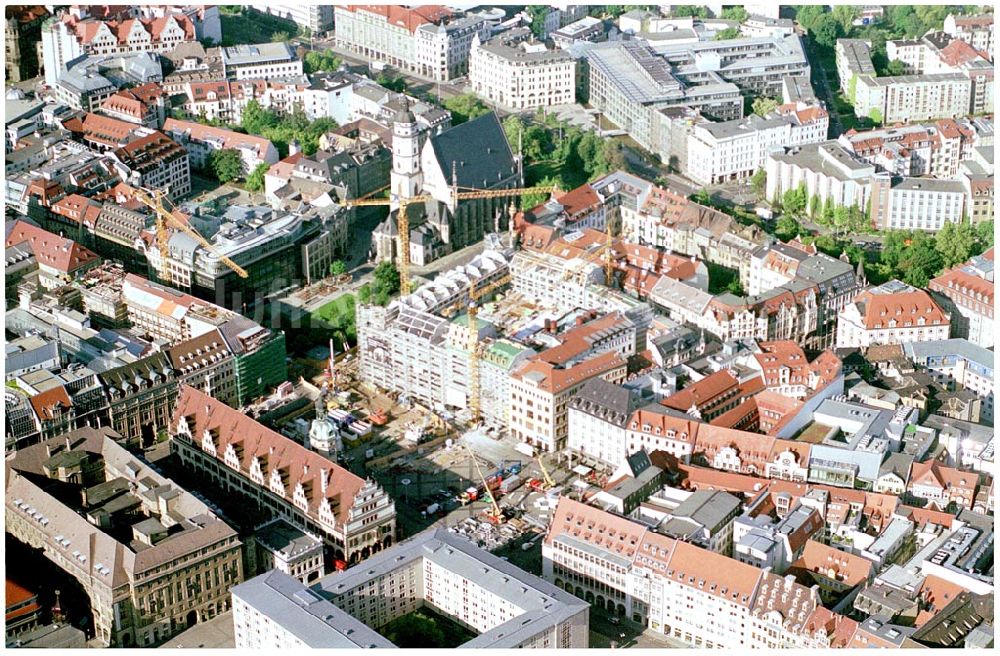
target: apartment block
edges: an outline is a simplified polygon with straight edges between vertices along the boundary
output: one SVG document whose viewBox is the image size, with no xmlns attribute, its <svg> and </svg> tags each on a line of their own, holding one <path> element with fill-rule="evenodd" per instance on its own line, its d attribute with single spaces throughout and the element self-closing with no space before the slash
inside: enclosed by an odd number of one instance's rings
<svg viewBox="0 0 1000 656">
<path fill-rule="evenodd" d="M 747 178 L 764 166 L 767 154 L 775 145 L 784 147 L 826 141 L 829 122 L 828 113 L 821 106 L 809 106 L 802 103 L 796 105 L 783 105 L 767 117 L 752 115 L 748 118 L 724 122 L 704 122 L 696 124 L 688 138 L 686 175 L 697 182 L 708 185 Z"/>
<path fill-rule="evenodd" d="M 992 351 L 961 338 L 953 338 L 903 344 L 905 356 L 915 364 L 926 370 L 938 382 L 948 388 L 957 388 L 971 391 L 982 399 L 982 419 L 984 423 L 992 424 L 994 416 L 994 368 Z"/>
<path fill-rule="evenodd" d="M 298 58 L 291 44 L 281 42 L 257 44 L 243 44 L 221 48 L 221 55 L 223 71 L 226 78 L 238 80 L 278 78 L 299 76 L 303 74 L 303 62 Z"/>
<path fill-rule="evenodd" d="M 591 603 L 613 611 L 656 632 L 698 647 L 712 648 L 809 646 L 814 647 L 846 646 L 856 629 L 856 623 L 841 616 L 842 630 L 829 632 L 826 620 L 836 616 L 821 606 L 818 592 L 795 582 L 794 576 L 782 577 L 700 547 L 653 532 L 647 526 L 562 497 L 543 544 L 543 576 Z"/>
<path fill-rule="evenodd" d="M 921 230 L 935 233 L 947 223 L 959 223 L 966 214 L 966 194 L 964 185 L 960 181 L 911 178 L 894 181 L 884 174 L 878 174 L 872 179 L 871 196 L 871 218 L 874 226 L 881 229 Z"/>
<path fill-rule="evenodd" d="M 518 28 L 501 34 L 484 42 L 480 42 L 478 36 L 474 37 L 470 56 L 469 79 L 474 92 L 486 100 L 514 110 L 522 110 L 557 105 L 572 104 L 575 100 L 575 76 L 576 60 L 565 50 L 548 50 L 544 44 L 530 41 L 530 29 Z"/>
<path fill-rule="evenodd" d="M 773 149 L 768 155 L 765 169 L 767 173 L 765 196 L 770 199 L 780 198 L 786 191 L 798 188 L 800 184 L 805 184 L 808 198 L 819 197 L 825 205 L 833 204 L 846 207 L 853 206 L 867 211 L 870 194 L 870 181 L 876 171 L 875 166 L 850 153 L 834 140 L 786 148 L 782 147 Z"/>
<path fill-rule="evenodd" d="M 334 7 L 334 25 L 338 45 L 371 59 L 436 80 L 445 81 L 468 73 L 469 60 L 473 39 L 478 35 L 482 41 L 489 37 L 489 26 L 484 17 L 473 13 L 461 18 L 444 6 L 428 5 L 411 8 L 395 5 L 353 5 Z"/>
<path fill-rule="evenodd" d="M 928 288 L 934 298 L 950 311 L 956 336 L 965 338 L 976 345 L 989 348 L 995 344 L 995 335 L 993 331 L 994 305 L 994 275 L 993 248 L 982 255 L 973 257 L 967 262 L 946 270 L 930 281 Z"/>
</svg>

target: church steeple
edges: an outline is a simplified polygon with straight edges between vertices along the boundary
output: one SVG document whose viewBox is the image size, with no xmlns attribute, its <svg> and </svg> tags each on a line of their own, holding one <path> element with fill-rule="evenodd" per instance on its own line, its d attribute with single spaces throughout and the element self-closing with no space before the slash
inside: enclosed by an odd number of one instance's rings
<svg viewBox="0 0 1000 656">
<path fill-rule="evenodd" d="M 392 198 L 409 198 L 419 194 L 423 183 L 420 159 L 420 142 L 418 125 L 414 116 L 410 109 L 408 99 L 403 95 L 401 107 L 393 117 L 392 166 L 390 185 Z M 394 202 L 393 207 L 398 206 Z"/>
</svg>

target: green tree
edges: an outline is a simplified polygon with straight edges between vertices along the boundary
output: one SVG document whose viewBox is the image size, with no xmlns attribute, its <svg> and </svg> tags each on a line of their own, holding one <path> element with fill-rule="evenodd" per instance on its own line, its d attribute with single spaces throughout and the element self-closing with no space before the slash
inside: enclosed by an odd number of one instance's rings
<svg viewBox="0 0 1000 656">
<path fill-rule="evenodd" d="M 809 202 L 808 210 L 810 218 L 814 218 L 818 215 L 822 215 L 822 201 L 818 194 L 814 194 L 810 197 Z"/>
<path fill-rule="evenodd" d="M 258 135 L 262 135 L 265 130 L 278 124 L 280 119 L 274 112 L 269 109 L 264 109 L 257 100 L 250 100 L 247 104 L 243 111 L 241 124 L 248 134 Z"/>
<path fill-rule="evenodd" d="M 949 268 L 957 264 L 967 261 L 976 247 L 977 235 L 976 231 L 965 218 L 959 223 L 946 222 L 942 229 L 938 232 L 935 238 L 935 247 L 941 256 L 943 268 Z"/>
<path fill-rule="evenodd" d="M 550 198 L 550 194 L 544 193 L 532 193 L 522 196 L 521 201 L 521 207 L 526 210 L 532 209 L 545 202 Z M 561 186 L 558 180 L 549 176 L 532 186 Z"/>
<path fill-rule="evenodd" d="M 730 280 L 726 287 L 726 291 L 735 295 L 735 296 L 742 297 L 745 295 L 745 292 L 740 281 L 738 277 Z"/>
<path fill-rule="evenodd" d="M 269 168 L 269 165 L 265 163 L 258 164 L 247 178 L 245 187 L 248 191 L 255 192 L 259 192 L 263 190 L 265 185 L 265 177 Z"/>
<path fill-rule="evenodd" d="M 407 83 L 405 78 L 400 75 L 393 75 L 387 72 L 381 71 L 376 78 L 376 83 L 381 86 L 391 91 L 398 93 L 404 93 L 407 88 Z"/>
<path fill-rule="evenodd" d="M 671 16 L 676 18 L 685 17 L 708 18 L 710 17 L 706 8 L 702 6 L 688 5 L 677 5 L 671 7 Z"/>
<path fill-rule="evenodd" d="M 271 42 L 288 42 L 291 38 L 292 35 L 286 31 L 279 31 L 272 33 L 271 38 Z"/>
<path fill-rule="evenodd" d="M 454 96 L 445 100 L 444 103 L 445 108 L 451 112 L 453 125 L 457 125 L 476 118 L 485 114 L 489 113 L 490 110 L 475 94 L 469 93 Z"/>
<path fill-rule="evenodd" d="M 393 263 L 387 260 L 384 260 L 376 266 L 373 274 L 374 278 L 373 290 L 377 298 L 384 293 L 386 297 L 396 293 L 400 290 L 400 278 L 399 271 Z"/>
<path fill-rule="evenodd" d="M 885 70 L 886 75 L 891 76 L 898 76 L 906 74 L 906 66 L 902 61 L 898 60 L 889 61 Z"/>
<path fill-rule="evenodd" d="M 336 71 L 342 65 L 342 60 L 331 51 L 326 51 L 322 52 L 314 50 L 307 52 L 303 60 L 305 74 L 312 74 L 318 72 L 325 72 Z"/>
<path fill-rule="evenodd" d="M 534 5 L 529 5 L 525 8 L 526 12 L 531 19 L 530 28 L 534 36 L 540 40 L 545 38 L 544 30 L 546 18 L 550 12 L 549 5 L 536 4 Z"/>
<path fill-rule="evenodd" d="M 994 222 L 991 218 L 990 220 L 977 223 L 974 228 L 977 236 L 978 246 L 982 252 L 994 246 Z"/>
<path fill-rule="evenodd" d="M 220 149 L 212 152 L 208 158 L 208 162 L 209 168 L 215 176 L 219 182 L 224 184 L 240 178 L 243 174 L 243 164 L 239 151 L 232 149 Z"/>
<path fill-rule="evenodd" d="M 776 109 L 780 103 L 777 99 L 764 96 L 761 96 L 754 99 L 752 103 L 752 109 L 753 113 L 759 116 L 764 116 Z"/>
<path fill-rule="evenodd" d="M 402 615 L 388 624 L 384 629 L 386 637 L 394 644 L 403 647 L 440 648 L 446 647 L 448 643 L 444 631 L 433 620 L 417 614 Z"/>
<path fill-rule="evenodd" d="M 837 40 L 845 35 L 840 23 L 830 14 L 825 13 L 817 19 L 809 31 L 810 35 L 815 39 L 816 43 L 827 48 L 834 48 Z"/>
<path fill-rule="evenodd" d="M 903 281 L 917 288 L 925 288 L 931 279 L 942 269 L 943 261 L 941 255 L 935 247 L 935 240 L 922 231 L 916 231 L 913 235 L 899 262 L 897 269 L 903 276 Z"/>
<path fill-rule="evenodd" d="M 741 33 L 738 27 L 729 27 L 716 33 L 712 40 L 719 41 L 736 39 L 741 37 Z"/>
<path fill-rule="evenodd" d="M 826 12 L 826 8 L 821 5 L 808 5 L 796 7 L 795 20 L 805 29 L 811 31 L 818 21 Z"/>
<path fill-rule="evenodd" d="M 370 283 L 366 283 L 359 288 L 357 298 L 359 303 L 366 305 L 370 304 L 372 301 L 372 286 Z"/>
<path fill-rule="evenodd" d="M 801 231 L 801 227 L 800 223 L 789 215 L 783 215 L 776 221 L 775 232 L 775 236 L 782 241 L 789 241 L 798 236 Z"/>
<path fill-rule="evenodd" d="M 741 23 L 745 21 L 749 16 L 748 12 L 741 6 L 738 5 L 734 6 L 729 6 L 723 7 L 721 14 L 721 18 L 727 20 L 733 20 Z"/>
<path fill-rule="evenodd" d="M 764 168 L 760 168 L 750 177 L 750 182 L 751 188 L 758 200 L 763 199 L 765 195 L 767 178 L 766 170 Z"/>
<path fill-rule="evenodd" d="M 877 125 L 881 125 L 883 117 L 881 111 L 877 108 L 872 108 L 869 112 L 868 117 Z"/>
<path fill-rule="evenodd" d="M 782 207 L 784 211 L 794 217 L 798 217 L 802 216 L 806 208 L 807 198 L 807 193 L 804 185 L 800 185 L 799 187 L 786 191 L 782 198 Z"/>
<path fill-rule="evenodd" d="M 820 235 L 813 243 L 818 250 L 832 257 L 839 257 L 842 251 L 842 248 L 839 242 L 831 235 Z"/>
<path fill-rule="evenodd" d="M 838 4 L 833 6 L 832 17 L 840 24 L 842 34 L 846 35 L 850 33 L 852 29 L 854 21 L 857 15 L 857 9 L 855 6 Z"/>
<path fill-rule="evenodd" d="M 329 271 L 331 276 L 336 277 L 343 275 L 347 272 L 347 268 L 345 263 L 341 260 L 334 260 L 330 265 Z"/>
</svg>

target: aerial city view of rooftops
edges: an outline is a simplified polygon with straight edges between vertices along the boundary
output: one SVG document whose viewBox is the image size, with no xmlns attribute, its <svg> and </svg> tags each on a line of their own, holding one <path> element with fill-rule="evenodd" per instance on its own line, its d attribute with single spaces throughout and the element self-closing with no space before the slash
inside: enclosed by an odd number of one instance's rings
<svg viewBox="0 0 1000 656">
<path fill-rule="evenodd" d="M 299 2 L 234 5 L 6 5 L 5 42 L 5 485 L 6 647 L 11 648 L 424 648 L 693 649 L 987 648 L 994 647 L 994 25 L 992 5 L 322 5 Z"/>
</svg>

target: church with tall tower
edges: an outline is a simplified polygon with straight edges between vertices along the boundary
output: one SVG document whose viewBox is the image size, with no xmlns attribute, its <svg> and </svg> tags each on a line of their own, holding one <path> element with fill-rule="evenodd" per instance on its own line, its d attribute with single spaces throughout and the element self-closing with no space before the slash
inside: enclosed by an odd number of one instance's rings
<svg viewBox="0 0 1000 656">
<path fill-rule="evenodd" d="M 456 206 L 453 196 L 455 186 L 460 191 L 507 189 L 523 186 L 520 163 L 514 154 L 496 114 L 492 112 L 437 134 L 423 132 L 406 103 L 393 117 L 392 165 L 390 184 L 392 202 L 390 215 L 372 232 L 377 261 L 397 259 L 399 255 L 398 200 L 426 196 L 430 198 L 406 206 L 410 235 L 410 263 L 420 266 L 482 240 L 487 233 L 506 229 L 509 223 L 510 198 L 461 200 Z"/>
</svg>

